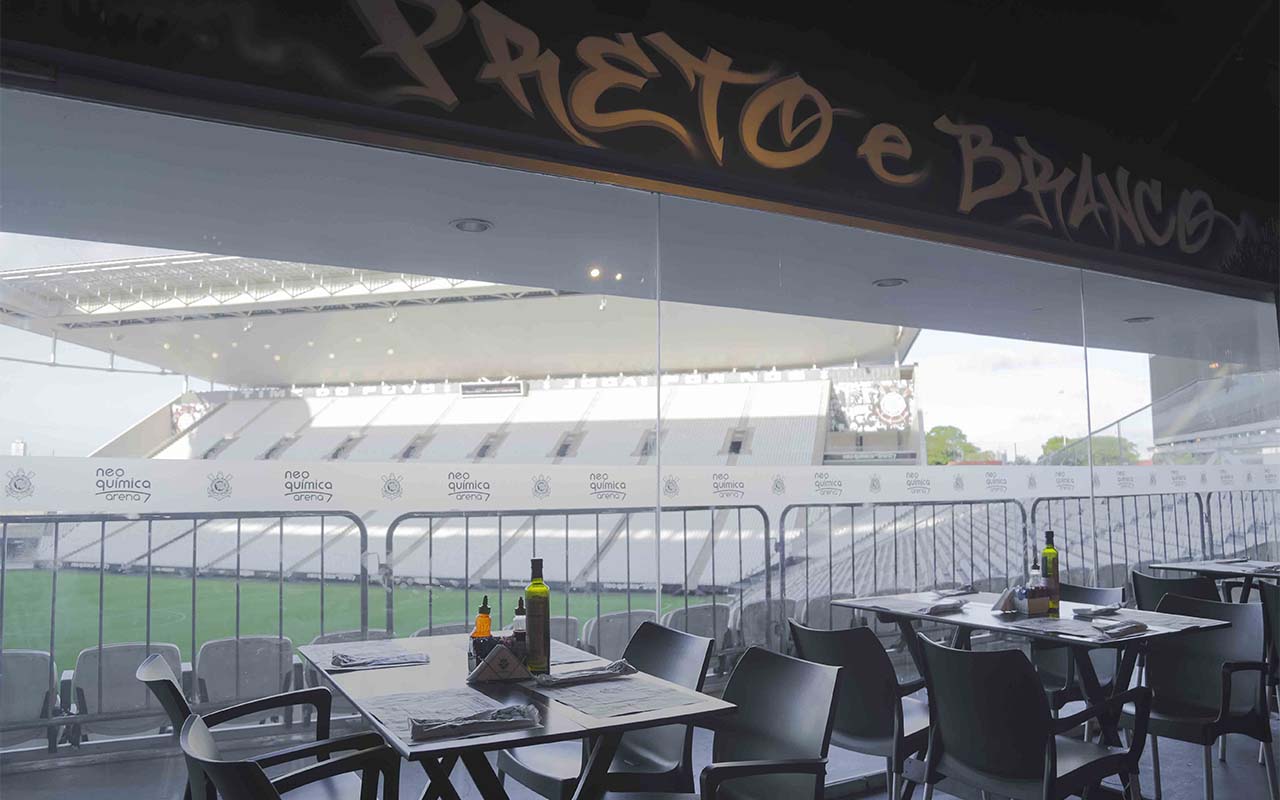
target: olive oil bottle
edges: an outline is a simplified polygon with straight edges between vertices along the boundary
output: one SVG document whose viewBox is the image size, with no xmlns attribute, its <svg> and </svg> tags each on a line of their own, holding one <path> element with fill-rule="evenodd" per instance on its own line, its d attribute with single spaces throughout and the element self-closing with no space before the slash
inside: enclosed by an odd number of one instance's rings
<svg viewBox="0 0 1280 800">
<path fill-rule="evenodd" d="M 531 563 L 531 581 L 525 591 L 526 620 L 528 653 L 527 668 L 533 674 L 544 674 L 550 672 L 550 591 L 543 579 L 543 563 L 541 558 L 532 558 Z"/>
<path fill-rule="evenodd" d="M 1049 613 L 1054 615 L 1058 614 L 1060 607 L 1060 594 L 1059 554 L 1054 544 L 1054 534 L 1053 530 L 1046 530 L 1045 535 L 1045 546 L 1041 554 L 1041 565 L 1042 575 L 1049 592 Z"/>
</svg>

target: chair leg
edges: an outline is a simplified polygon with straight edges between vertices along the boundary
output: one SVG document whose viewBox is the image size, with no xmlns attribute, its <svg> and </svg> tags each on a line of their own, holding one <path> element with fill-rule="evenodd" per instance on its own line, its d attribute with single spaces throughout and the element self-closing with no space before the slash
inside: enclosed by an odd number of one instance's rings
<svg viewBox="0 0 1280 800">
<path fill-rule="evenodd" d="M 1128 800 L 1142 800 L 1140 785 L 1139 774 L 1136 770 L 1129 775 L 1128 794 Z"/>
<path fill-rule="evenodd" d="M 925 787 L 924 800 L 933 800 L 933 791 L 934 787 L 933 784 L 926 784 Z"/>
<path fill-rule="evenodd" d="M 1159 754 L 1158 738 L 1153 735 L 1150 738 L 1153 770 L 1154 792 L 1154 796 L 1155 800 L 1162 800 L 1162 785 Z"/>
<path fill-rule="evenodd" d="M 1203 748 L 1204 778 L 1204 800 L 1213 800 L 1213 748 L 1212 744 L 1205 744 Z"/>
<path fill-rule="evenodd" d="M 893 758 L 886 758 L 886 787 L 887 797 L 891 800 L 897 796 L 896 783 L 893 762 Z"/>
<path fill-rule="evenodd" d="M 1225 734 L 1219 737 L 1218 746 L 1218 760 L 1223 763 L 1227 762 L 1226 751 L 1226 736 Z"/>
<path fill-rule="evenodd" d="M 1257 763 L 1262 766 L 1265 762 L 1265 743 L 1260 742 L 1258 750 Z"/>
<path fill-rule="evenodd" d="M 1274 741 L 1264 743 L 1264 751 L 1269 791 L 1271 800 L 1280 800 L 1280 779 L 1277 775 L 1277 769 L 1274 746 Z"/>
</svg>

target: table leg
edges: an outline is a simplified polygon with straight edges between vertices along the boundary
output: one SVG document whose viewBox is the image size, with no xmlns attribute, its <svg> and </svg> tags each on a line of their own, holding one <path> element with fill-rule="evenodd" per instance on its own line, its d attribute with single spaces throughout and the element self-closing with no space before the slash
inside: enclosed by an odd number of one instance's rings
<svg viewBox="0 0 1280 800">
<path fill-rule="evenodd" d="M 923 651 L 911 619 L 903 617 L 893 617 L 894 621 L 898 626 L 904 642 L 916 668 L 918 674 L 924 675 L 923 666 L 924 660 Z"/>
<path fill-rule="evenodd" d="M 956 649 L 971 650 L 971 637 L 972 631 L 969 627 L 955 626 L 951 637 L 950 646 Z"/>
<path fill-rule="evenodd" d="M 428 757 L 421 761 L 422 766 L 428 777 L 429 782 L 422 795 L 422 800 L 460 800 L 459 796 L 451 782 L 450 775 L 456 765 L 458 759 L 457 755 L 448 755 L 439 760 Z"/>
<path fill-rule="evenodd" d="M 1096 705 L 1105 701 L 1106 697 L 1090 657 L 1090 648 L 1071 645 L 1070 649 L 1076 665 L 1077 673 L 1088 705 Z M 1105 744 L 1113 746 L 1121 746 L 1118 730 L 1119 715 L 1114 713 L 1104 713 L 1098 719 L 1101 730 L 1101 741 Z"/>
<path fill-rule="evenodd" d="M 594 744 L 586 766 L 577 784 L 572 800 L 598 800 L 605 794 L 605 781 L 610 766 L 616 754 L 621 738 L 621 732 L 608 732 L 599 736 Z"/>
<path fill-rule="evenodd" d="M 487 800 L 507 800 L 508 796 L 502 783 L 498 778 L 485 754 L 481 752 L 467 752 L 462 755 L 462 760 L 477 787 L 481 796 Z"/>
<path fill-rule="evenodd" d="M 1248 603 L 1253 586 L 1253 576 L 1244 576 L 1242 588 L 1239 603 Z"/>
</svg>

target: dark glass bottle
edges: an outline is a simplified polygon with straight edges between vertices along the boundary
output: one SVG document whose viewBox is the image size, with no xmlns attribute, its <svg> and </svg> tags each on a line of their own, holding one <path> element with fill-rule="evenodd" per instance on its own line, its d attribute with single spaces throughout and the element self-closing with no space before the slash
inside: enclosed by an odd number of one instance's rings
<svg viewBox="0 0 1280 800">
<path fill-rule="evenodd" d="M 1049 595 L 1049 610 L 1052 615 L 1058 613 L 1060 606 L 1060 594 L 1059 554 L 1054 544 L 1054 534 L 1053 530 L 1046 530 L 1045 535 L 1045 546 L 1041 554 L 1042 573 Z"/>
<path fill-rule="evenodd" d="M 550 661 L 550 591 L 543 579 L 543 563 L 541 558 L 533 558 L 531 562 L 531 581 L 525 592 L 526 619 L 528 652 L 527 667 L 532 674 L 549 673 Z"/>
</svg>

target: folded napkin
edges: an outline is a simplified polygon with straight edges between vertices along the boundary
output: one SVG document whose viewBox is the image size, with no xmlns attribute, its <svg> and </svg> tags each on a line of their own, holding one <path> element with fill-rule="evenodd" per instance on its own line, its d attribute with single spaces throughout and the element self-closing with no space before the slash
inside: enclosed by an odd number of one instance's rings
<svg viewBox="0 0 1280 800">
<path fill-rule="evenodd" d="M 413 653 L 405 651 L 389 651 L 384 653 L 351 653 L 335 652 L 330 660 L 333 667 L 347 669 L 397 666 L 429 663 L 429 659 L 426 653 Z"/>
<path fill-rule="evenodd" d="M 539 727 L 542 721 L 538 710 L 534 705 L 513 705 L 452 719 L 409 718 L 411 739 L 417 741 L 472 736 Z"/>
<path fill-rule="evenodd" d="M 559 675 L 541 674 L 535 676 L 535 681 L 539 687 L 548 688 L 554 688 L 621 678 L 634 674 L 638 671 L 624 659 L 620 659 L 604 666 L 589 668 L 563 673 Z"/>
<path fill-rule="evenodd" d="M 919 613 L 933 615 L 940 615 L 954 613 L 961 611 L 965 606 L 967 601 L 957 598 L 943 600 L 928 606 L 922 608 Z"/>
<path fill-rule="evenodd" d="M 1144 623 L 1130 620 L 1120 620 L 1111 622 L 1094 622 L 1093 627 L 1105 638 L 1121 638 L 1143 632 L 1148 630 L 1148 626 Z"/>
<path fill-rule="evenodd" d="M 972 584 L 966 584 L 962 586 L 946 589 L 942 589 L 934 591 L 934 596 L 940 599 L 952 598 L 977 593 Z"/>
<path fill-rule="evenodd" d="M 1253 574 L 1271 574 L 1280 573 L 1280 564 L 1269 564 L 1269 565 L 1257 567 L 1249 571 Z"/>
<path fill-rule="evenodd" d="M 1246 558 L 1230 558 L 1226 559 L 1220 559 L 1213 562 L 1213 563 L 1225 565 L 1245 563 L 1250 560 Z"/>
<path fill-rule="evenodd" d="M 1090 620 L 1100 617 L 1111 616 L 1117 613 L 1122 607 L 1120 603 L 1116 603 L 1109 605 L 1077 608 L 1073 609 L 1073 616 L 1077 619 Z"/>
</svg>

